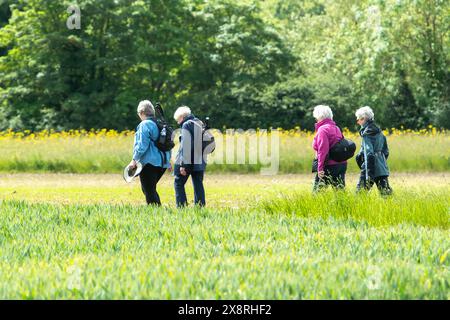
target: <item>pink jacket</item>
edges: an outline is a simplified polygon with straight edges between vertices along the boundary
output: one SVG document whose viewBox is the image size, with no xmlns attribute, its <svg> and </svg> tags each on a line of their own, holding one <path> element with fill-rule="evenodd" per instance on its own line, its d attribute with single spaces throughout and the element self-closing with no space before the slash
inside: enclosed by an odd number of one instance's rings
<svg viewBox="0 0 450 320">
<path fill-rule="evenodd" d="M 327 162 L 326 159 L 330 149 L 338 142 L 344 137 L 340 130 L 336 125 L 334 121 L 330 119 L 325 119 L 315 124 L 315 128 L 316 134 L 313 141 L 313 148 L 316 152 L 316 156 L 318 160 L 318 171 L 323 171 L 326 165 L 334 165 L 344 163 L 347 161 L 341 162 L 337 162 L 330 159 Z"/>
</svg>

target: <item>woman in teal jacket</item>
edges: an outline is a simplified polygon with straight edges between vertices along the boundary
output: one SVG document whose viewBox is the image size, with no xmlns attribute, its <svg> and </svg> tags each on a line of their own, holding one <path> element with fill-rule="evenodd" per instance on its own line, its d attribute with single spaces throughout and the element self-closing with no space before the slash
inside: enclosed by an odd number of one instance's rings
<svg viewBox="0 0 450 320">
<path fill-rule="evenodd" d="M 362 144 L 360 152 L 356 157 L 356 160 L 361 170 L 360 178 L 357 186 L 357 190 L 360 191 L 361 189 L 370 190 L 375 182 L 381 194 L 386 195 L 392 194 L 392 189 L 389 184 L 388 179 L 390 172 L 387 164 L 387 160 L 389 156 L 389 151 L 386 138 L 379 127 L 375 123 L 373 110 L 369 107 L 364 107 L 357 110 L 355 114 L 359 125 L 361 126 L 360 134 L 362 138 Z"/>
<path fill-rule="evenodd" d="M 142 164 L 143 168 L 140 174 L 141 187 L 146 199 L 147 204 L 157 205 L 161 205 L 160 198 L 157 192 L 157 184 L 167 169 L 170 168 L 170 162 L 171 152 L 161 152 L 156 146 L 155 142 L 159 137 L 159 130 L 155 120 L 155 109 L 150 101 L 147 100 L 140 102 L 137 111 L 141 121 L 136 130 L 134 144 L 133 159 L 130 164 L 131 168 L 136 167 L 138 161 Z"/>
</svg>

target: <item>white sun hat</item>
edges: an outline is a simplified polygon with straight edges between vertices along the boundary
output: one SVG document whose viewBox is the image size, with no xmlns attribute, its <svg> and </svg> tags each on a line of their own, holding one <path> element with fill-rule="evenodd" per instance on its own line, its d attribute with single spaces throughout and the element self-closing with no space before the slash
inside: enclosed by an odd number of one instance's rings
<svg viewBox="0 0 450 320">
<path fill-rule="evenodd" d="M 135 168 L 131 169 L 129 164 L 124 170 L 123 175 L 124 180 L 128 183 L 131 183 L 135 177 L 137 177 L 141 172 L 143 167 L 141 163 L 139 162 L 137 162 Z"/>
</svg>

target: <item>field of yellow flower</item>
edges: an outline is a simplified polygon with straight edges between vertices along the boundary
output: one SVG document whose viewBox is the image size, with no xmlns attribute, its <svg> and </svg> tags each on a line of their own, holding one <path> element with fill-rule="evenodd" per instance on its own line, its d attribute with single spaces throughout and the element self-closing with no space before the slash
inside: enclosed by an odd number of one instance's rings
<svg viewBox="0 0 450 320">
<path fill-rule="evenodd" d="M 73 130 L 58 132 L 52 130 L 37 132 L 26 131 L 20 132 L 8 131 L 0 132 L 0 143 L 2 150 L 0 157 L 0 172 L 59 172 L 82 173 L 118 173 L 130 161 L 132 152 L 134 131 L 100 130 Z M 450 171 L 450 134 L 446 131 L 431 127 L 417 131 L 397 129 L 384 130 L 390 149 L 389 167 L 393 172 L 441 172 Z M 237 172 L 244 173 L 257 172 L 267 164 L 260 160 L 261 152 L 255 164 L 249 160 L 249 151 L 265 137 L 271 145 L 271 133 L 266 136 L 264 131 L 230 132 L 224 133 L 216 132 L 217 149 L 210 158 L 209 172 Z M 279 137 L 279 173 L 309 173 L 313 156 L 311 145 L 314 133 L 297 128 L 290 130 L 278 129 Z M 236 151 L 244 146 L 246 154 L 243 161 L 230 163 L 227 153 Z M 360 144 L 359 134 L 344 129 L 345 136 Z M 350 161 L 349 172 L 357 172 L 357 167 L 354 161 Z"/>
</svg>

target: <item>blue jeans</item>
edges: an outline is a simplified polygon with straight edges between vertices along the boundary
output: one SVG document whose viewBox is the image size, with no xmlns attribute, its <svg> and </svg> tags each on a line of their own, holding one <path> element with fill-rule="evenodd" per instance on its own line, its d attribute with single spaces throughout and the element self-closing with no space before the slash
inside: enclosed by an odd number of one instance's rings
<svg viewBox="0 0 450 320">
<path fill-rule="evenodd" d="M 182 207 L 187 205 L 187 199 L 185 189 L 185 185 L 190 175 L 192 179 L 194 190 L 195 204 L 203 207 L 206 205 L 205 194 L 204 186 L 203 185 L 204 171 L 193 171 L 184 176 L 179 174 L 175 175 L 175 179 L 174 184 L 176 196 L 176 201 L 177 207 Z"/>
</svg>

